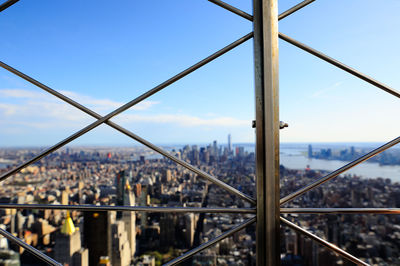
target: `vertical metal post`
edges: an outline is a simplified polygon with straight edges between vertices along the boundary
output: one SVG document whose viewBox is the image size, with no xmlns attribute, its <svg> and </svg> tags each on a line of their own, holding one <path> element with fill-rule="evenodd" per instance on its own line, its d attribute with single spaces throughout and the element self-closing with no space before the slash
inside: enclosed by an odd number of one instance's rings
<svg viewBox="0 0 400 266">
<path fill-rule="evenodd" d="M 277 0 L 253 0 L 254 15 L 254 56 L 255 70 L 256 122 L 256 148 L 257 202 L 257 265 L 264 265 L 273 266 L 280 265 L 280 253 L 279 188 L 279 101 L 278 94 L 279 90 L 278 57 L 278 15 Z"/>
</svg>

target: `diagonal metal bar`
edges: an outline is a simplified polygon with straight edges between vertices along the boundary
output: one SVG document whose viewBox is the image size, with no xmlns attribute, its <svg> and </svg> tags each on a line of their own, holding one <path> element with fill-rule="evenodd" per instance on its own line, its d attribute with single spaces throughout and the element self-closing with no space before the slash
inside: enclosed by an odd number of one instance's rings
<svg viewBox="0 0 400 266">
<path fill-rule="evenodd" d="M 304 1 L 303 1 L 291 8 L 284 12 L 279 15 L 278 20 L 280 20 L 290 15 L 304 7 L 310 4 L 316 0 L 306 0 Z"/>
<path fill-rule="evenodd" d="M 216 178 L 184 161 L 172 155 L 168 152 L 157 146 L 149 142 L 130 131 L 108 120 L 105 123 L 122 133 L 150 148 L 175 162 L 180 165 L 186 168 L 217 185 L 230 192 L 237 195 L 242 198 L 247 200 L 253 204 L 256 203 L 254 199 L 234 188 Z M 101 115 L 82 105 L 69 98 L 34 79 L 17 70 L 6 64 L 0 61 L 0 66 L 14 74 L 37 86 L 42 89 L 75 107 L 84 112 L 98 119 L 102 117 Z"/>
<path fill-rule="evenodd" d="M 26 243 L 20 239 L 14 236 L 10 233 L 0 228 L 0 234 L 4 237 L 20 246 L 24 248 L 29 252 L 38 258 L 47 263 L 51 265 L 62 266 L 62 264 L 56 261 L 38 250 L 31 246 Z"/>
<path fill-rule="evenodd" d="M 253 20 L 253 16 L 249 14 L 248 13 L 243 11 L 224 2 L 219 0 L 208 0 L 208 1 L 213 3 L 225 9 L 242 17 L 246 19 L 251 21 Z"/>
<path fill-rule="evenodd" d="M 162 207 L 140 206 L 120 206 L 86 205 L 67 205 L 33 204 L 0 204 L 0 209 L 38 209 L 42 210 L 49 209 L 66 210 L 89 211 L 124 211 L 145 212 L 149 212 L 158 213 L 167 212 L 182 213 L 186 212 L 199 213 L 240 213 L 247 214 L 256 213 L 255 208 L 228 208 L 212 207 L 208 208 L 188 207 Z"/>
<path fill-rule="evenodd" d="M 280 211 L 282 213 L 286 213 L 307 214 L 400 214 L 400 208 L 281 208 Z"/>
<path fill-rule="evenodd" d="M 320 244 L 339 254 L 345 258 L 358 265 L 364 265 L 368 266 L 369 264 L 366 263 L 352 255 L 342 249 L 331 243 L 311 233 L 297 225 L 287 220 L 282 217 L 280 217 L 281 222 L 285 223 L 288 226 L 296 231 L 305 235 L 314 240 Z"/>
<path fill-rule="evenodd" d="M 380 82 L 342 63 L 304 44 L 284 34 L 279 33 L 279 37 L 285 41 L 311 54 L 337 67 L 363 80 L 399 98 L 400 98 L 400 92 L 399 92 Z"/>
<path fill-rule="evenodd" d="M 165 266 L 169 266 L 176 265 L 182 262 L 196 254 L 207 248 L 228 237 L 241 230 L 250 225 L 256 221 L 256 217 L 254 217 L 250 219 L 227 231 L 215 238 L 197 247 L 170 261 L 163 265 Z"/>
<path fill-rule="evenodd" d="M 47 149 L 38 155 L 24 163 L 11 170 L 0 177 L 0 181 L 4 180 L 10 176 L 18 172 L 25 167 L 33 163 L 77 138 L 86 133 L 115 116 L 159 91 L 176 81 L 180 79 L 229 51 L 253 37 L 253 33 L 250 33 L 232 43 L 206 58 L 192 66 L 166 81 L 128 103 L 105 116 L 100 118 L 96 121 L 53 146 Z M 255 200 L 251 198 L 221 181 L 203 172 L 201 175 L 205 178 L 223 188 L 254 204 L 255 204 Z M 91 112 L 91 116 L 97 113 Z M 84 106 L 79 105 L 80 107 Z"/>
<path fill-rule="evenodd" d="M 310 184 L 285 197 L 280 200 L 281 205 L 290 201 L 301 195 L 318 186 L 343 173 L 344 172 L 369 159 L 382 152 L 399 143 L 400 143 L 400 137 L 398 137 L 383 145 L 361 157 L 353 161 L 331 173 L 327 175 L 316 180 Z"/>
<path fill-rule="evenodd" d="M 0 67 L 1 67 L 10 72 L 29 82 L 34 85 L 55 96 L 60 99 L 75 107 L 84 112 L 98 119 L 101 118 L 101 115 L 97 113 L 82 105 L 68 97 L 49 87 L 40 82 L 25 74 L 12 67 L 1 61 L 0 62 Z M 106 123 L 109 122 L 108 120 Z"/>
<path fill-rule="evenodd" d="M 1 12 L 8 8 L 19 1 L 20 0 L 9 0 L 0 5 L 0 12 Z"/>
<path fill-rule="evenodd" d="M 207 0 L 225 9 L 242 17 L 250 21 L 253 21 L 253 16 L 247 13 L 220 0 Z M 278 16 L 278 20 L 280 20 L 290 15 L 304 7 L 315 1 L 316 0 L 306 0 L 302 2 L 282 13 Z"/>
<path fill-rule="evenodd" d="M 381 89 L 399 98 L 400 98 L 400 92 L 399 92 L 380 82 L 344 64 L 339 61 L 324 54 L 294 39 L 284 34 L 280 33 L 278 37 L 293 45 L 316 56 L 321 59 L 351 74 Z M 245 18 L 252 21 L 253 17 L 245 12 L 231 6 L 221 1 L 217 0 L 208 0 L 224 8 Z M 297 5 L 282 13 L 278 17 L 278 21 L 284 18 L 315 1 L 316 0 L 305 0 Z M 248 14 L 243 17 L 243 13 Z"/>
</svg>

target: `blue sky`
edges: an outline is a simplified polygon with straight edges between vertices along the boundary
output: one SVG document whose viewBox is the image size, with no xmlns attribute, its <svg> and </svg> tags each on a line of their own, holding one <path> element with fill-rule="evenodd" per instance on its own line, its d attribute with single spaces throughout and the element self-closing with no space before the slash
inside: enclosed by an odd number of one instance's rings
<svg viewBox="0 0 400 266">
<path fill-rule="evenodd" d="M 22 0 L 0 14 L 0 60 L 104 115 L 251 31 L 251 23 L 205 0 L 189 1 L 180 0 L 114 1 L 78 1 Z M 250 127 L 254 116 L 253 44 L 251 40 L 113 119 L 130 130 L 155 143 L 206 143 L 215 139 L 223 143 L 230 132 L 234 142 L 254 142 L 254 130 Z M 400 111 L 398 99 L 280 40 L 280 116 L 290 127 L 281 131 L 281 142 L 348 141 L 386 141 L 398 136 L 400 132 L 396 113 Z M 319 0 L 281 21 L 279 30 L 395 88 L 400 88 L 400 80 L 397 71 L 400 65 L 400 54 L 397 49 L 400 38 L 397 34 L 400 24 L 395 12 L 400 9 L 400 1 L 388 0 L 377 5 L 376 1 L 366 0 Z M 51 145 L 82 128 L 94 119 L 0 68 L 0 146 Z M 105 125 L 71 143 L 77 145 L 110 144 L 131 145 L 136 143 Z M 251 13 L 251 0 L 227 2 Z M 280 13 L 300 1 L 279 0 Z"/>
</svg>

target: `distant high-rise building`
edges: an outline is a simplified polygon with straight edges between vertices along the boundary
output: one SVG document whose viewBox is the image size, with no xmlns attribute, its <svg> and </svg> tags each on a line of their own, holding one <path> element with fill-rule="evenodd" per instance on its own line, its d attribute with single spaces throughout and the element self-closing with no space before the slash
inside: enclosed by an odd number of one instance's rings
<svg viewBox="0 0 400 266">
<path fill-rule="evenodd" d="M 192 146 L 192 152 L 191 150 L 192 154 L 191 159 L 192 164 L 197 165 L 200 163 L 200 155 L 197 144 Z"/>
<path fill-rule="evenodd" d="M 97 266 L 100 261 L 100 257 L 107 256 L 111 259 L 111 251 L 112 247 L 111 236 L 111 224 L 113 219 L 111 216 L 112 212 L 101 211 L 97 212 L 84 212 L 84 241 L 85 245 L 89 250 L 89 266 Z"/>
<path fill-rule="evenodd" d="M 172 171 L 170 169 L 166 169 L 163 176 L 162 181 L 164 183 L 170 182 L 172 178 Z"/>
<path fill-rule="evenodd" d="M 136 216 L 135 212 L 128 211 L 124 211 L 122 215 L 122 220 L 125 224 L 125 228 L 130 246 L 130 252 L 131 250 L 130 256 L 133 257 L 135 253 L 136 249 Z M 135 197 L 132 191 L 131 190 L 127 190 L 124 194 L 124 206 L 134 206 L 135 204 Z"/>
<path fill-rule="evenodd" d="M 84 183 L 81 181 L 79 181 L 78 184 L 78 190 L 79 200 L 79 204 L 83 204 L 84 202 L 83 197 L 83 193 Z"/>
<path fill-rule="evenodd" d="M 236 156 L 243 158 L 245 156 L 245 152 L 244 147 L 236 147 Z"/>
<path fill-rule="evenodd" d="M 231 134 L 228 134 L 228 150 L 230 154 L 232 151 L 232 145 L 231 138 Z"/>
<path fill-rule="evenodd" d="M 218 147 L 217 142 L 215 139 L 213 142 L 212 155 L 214 155 L 216 158 L 218 155 Z"/>
<path fill-rule="evenodd" d="M 173 246 L 176 242 L 176 228 L 178 220 L 176 215 L 171 213 L 164 213 L 160 218 L 160 244 L 162 249 L 167 250 L 168 250 L 168 247 Z"/>
<path fill-rule="evenodd" d="M 193 245 L 194 237 L 196 223 L 195 216 L 196 218 L 195 214 L 191 213 L 187 213 L 184 217 L 185 217 L 185 236 L 186 244 L 189 248 L 190 247 Z"/>
<path fill-rule="evenodd" d="M 351 146 L 350 151 L 351 156 L 353 157 L 355 154 L 355 150 L 354 146 Z"/>
<path fill-rule="evenodd" d="M 313 155 L 312 146 L 310 143 L 308 146 L 308 158 L 312 158 Z"/>
<path fill-rule="evenodd" d="M 111 261 L 113 266 L 129 266 L 131 262 L 131 253 L 127 232 L 125 229 L 125 223 L 122 221 L 117 221 L 111 225 L 112 235 L 112 259 Z"/>
<path fill-rule="evenodd" d="M 67 191 L 65 190 L 64 189 L 61 193 L 61 204 L 64 205 L 68 205 L 69 203 L 69 196 Z"/>
<path fill-rule="evenodd" d="M 117 196 L 116 194 L 117 200 L 117 204 L 119 205 L 123 205 L 124 194 L 125 188 L 127 181 L 128 177 L 125 172 L 126 171 L 120 171 L 117 175 L 115 179 L 115 185 L 117 189 Z"/>
<path fill-rule="evenodd" d="M 129 181 L 130 177 L 128 171 L 122 171 L 117 174 L 116 180 L 117 194 L 117 204 L 125 206 L 135 206 L 135 196 L 130 185 Z M 135 253 L 136 249 L 136 216 L 135 212 L 125 211 L 127 212 L 118 212 L 116 217 L 124 222 L 124 229 L 126 230 L 129 244 L 130 246 L 130 255 L 132 258 Z M 166 170 L 169 171 L 169 177 L 171 174 L 171 170 Z"/>
<path fill-rule="evenodd" d="M 81 238 L 79 230 L 76 229 L 70 216 L 68 211 L 67 216 L 61 229 L 61 232 L 56 236 L 54 252 L 55 260 L 65 265 L 76 266 L 88 266 L 88 250 L 82 248 L 81 243 Z"/>
</svg>

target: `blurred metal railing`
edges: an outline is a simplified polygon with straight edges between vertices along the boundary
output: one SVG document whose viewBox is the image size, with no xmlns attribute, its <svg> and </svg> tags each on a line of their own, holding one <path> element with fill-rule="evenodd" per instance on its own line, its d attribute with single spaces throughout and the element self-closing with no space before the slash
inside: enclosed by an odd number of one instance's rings
<svg viewBox="0 0 400 266">
<path fill-rule="evenodd" d="M 253 16 L 239 9 L 219 0 L 208 0 L 211 2 L 252 22 L 254 31 L 249 33 L 129 102 L 104 116 L 95 112 L 10 66 L 0 61 L 1 67 L 97 119 L 97 120 L 27 161 L 0 176 L 0 181 L 5 180 L 16 173 L 102 124 L 106 124 L 129 137 L 137 141 L 231 193 L 255 206 L 251 208 L 203 208 L 128 206 L 56 205 L 22 204 L 0 204 L 0 208 L 31 209 L 57 209 L 87 211 L 99 210 L 110 211 L 176 212 L 215 213 L 232 213 L 255 214 L 255 216 L 225 232 L 219 236 L 197 247 L 170 261 L 165 265 L 175 265 L 187 259 L 208 247 L 230 236 L 257 221 L 256 241 L 257 265 L 278 265 L 280 261 L 279 240 L 280 222 L 307 236 L 358 265 L 369 265 L 345 251 L 309 232 L 280 216 L 281 213 L 313 213 L 317 214 L 332 213 L 351 213 L 400 214 L 399 208 L 280 208 L 280 206 L 296 198 L 310 190 L 330 180 L 357 165 L 386 150 L 400 142 L 400 137 L 393 140 L 335 171 L 319 179 L 289 195 L 279 199 L 279 121 L 278 94 L 279 90 L 278 79 L 278 37 L 283 40 L 357 77 L 395 96 L 400 98 L 400 93 L 389 87 L 304 44 L 278 32 L 278 21 L 315 1 L 311 0 L 304 1 L 277 16 L 277 0 L 253 0 Z M 109 120 L 114 117 L 231 50 L 254 37 L 254 52 L 256 107 L 256 152 L 257 200 L 251 197 L 192 165 L 172 155 L 168 152 Z M 6 231 L 0 228 L 0 234 L 24 248 L 39 258 L 51 265 L 62 265 Z M 19 0 L 9 0 L 0 5 L 0 12 L 15 4 Z"/>
</svg>

